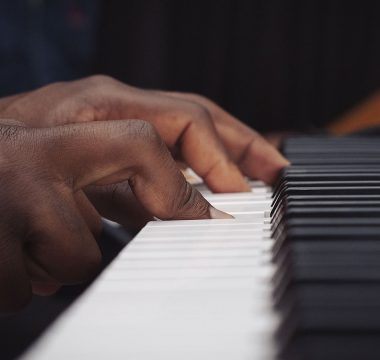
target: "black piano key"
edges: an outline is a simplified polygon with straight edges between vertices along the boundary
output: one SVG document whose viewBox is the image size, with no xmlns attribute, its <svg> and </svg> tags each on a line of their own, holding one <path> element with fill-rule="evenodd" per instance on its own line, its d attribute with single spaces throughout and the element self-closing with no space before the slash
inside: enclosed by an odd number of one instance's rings
<svg viewBox="0 0 380 360">
<path fill-rule="evenodd" d="M 322 172 L 315 173 L 287 173 L 285 172 L 281 178 L 282 182 L 286 182 L 293 181 L 291 182 L 304 181 L 339 181 L 337 182 L 346 181 L 360 181 L 359 184 L 364 184 L 366 181 L 371 180 L 380 181 L 380 171 L 376 173 L 366 172 L 361 171 L 356 173 L 352 172 L 344 172 L 346 173 L 338 172 Z"/>
<path fill-rule="evenodd" d="M 295 217 L 303 217 L 301 218 L 310 217 L 312 218 L 317 217 L 341 217 L 343 216 L 348 218 L 369 217 L 380 217 L 380 208 L 375 206 L 367 207 L 344 206 L 338 207 L 312 207 L 302 208 L 290 205 L 288 206 L 284 215 L 288 218 Z"/>
<path fill-rule="evenodd" d="M 379 360 L 379 352 L 380 334 L 372 331 L 366 332 L 360 331 L 345 332 L 329 331 L 310 331 L 308 332 L 300 332 L 283 348 L 279 357 L 282 360 L 337 360 L 341 359 L 346 360 L 356 360 L 360 359 L 371 360 Z"/>
<path fill-rule="evenodd" d="M 364 155 L 362 156 L 350 156 L 339 158 L 341 157 L 328 157 L 322 158 L 323 157 L 314 158 L 312 157 L 308 158 L 302 157 L 297 157 L 291 158 L 291 163 L 295 165 L 299 165 L 312 164 L 316 165 L 331 164 L 340 164 L 361 165 L 365 164 L 369 166 L 373 164 L 379 164 L 380 160 L 380 156 L 371 158 Z"/>
<path fill-rule="evenodd" d="M 272 219 L 272 232 L 276 240 L 273 249 L 274 260 L 283 273 L 289 274 L 284 296 L 294 292 L 295 304 L 298 320 L 298 334 L 313 331 L 341 332 L 356 331 L 380 332 L 380 138 L 367 138 L 361 137 L 339 138 L 318 136 L 286 140 L 282 148 L 284 155 L 289 158 L 291 165 L 284 169 L 274 191 L 271 215 Z"/>
<path fill-rule="evenodd" d="M 321 187 L 313 186 L 288 186 L 283 189 L 281 196 L 288 195 L 380 195 L 380 186 L 359 186 L 361 185 L 353 186 L 325 186 Z"/>
<path fill-rule="evenodd" d="M 380 201 L 380 195 L 291 195 L 287 196 L 279 197 L 274 200 L 271 212 L 271 217 L 275 216 L 278 211 L 280 211 L 279 207 L 283 207 L 291 203 L 301 202 L 310 203 L 310 207 L 314 204 L 312 203 L 321 204 L 326 201 L 326 204 L 334 202 L 344 203 L 359 204 L 375 204 Z"/>
<path fill-rule="evenodd" d="M 369 167 L 366 165 L 359 165 L 353 166 L 348 164 L 342 165 L 343 164 L 325 165 L 306 165 L 301 166 L 293 165 L 287 167 L 283 170 L 283 174 L 314 174 L 330 172 L 333 173 L 358 173 L 362 172 L 369 173 L 380 173 L 380 165 L 375 164 Z"/>
<path fill-rule="evenodd" d="M 299 330 L 308 331 L 312 330 L 343 331 L 380 331 L 380 283 L 373 282 L 369 283 L 323 282 L 319 283 L 313 282 L 300 282 L 296 287 L 294 291 L 298 308 L 299 325 Z"/>
<path fill-rule="evenodd" d="M 380 218 L 355 218 L 353 219 L 345 217 L 338 218 L 322 217 L 317 218 L 299 218 L 287 219 L 286 226 L 289 227 L 294 227 L 317 226 L 328 227 L 330 226 L 335 227 L 346 226 L 365 227 L 373 225 L 374 226 L 380 226 Z"/>
</svg>

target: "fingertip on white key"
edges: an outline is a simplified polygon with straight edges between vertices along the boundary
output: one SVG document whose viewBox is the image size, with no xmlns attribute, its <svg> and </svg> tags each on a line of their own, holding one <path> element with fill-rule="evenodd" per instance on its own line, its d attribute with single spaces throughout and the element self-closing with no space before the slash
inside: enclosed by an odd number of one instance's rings
<svg viewBox="0 0 380 360">
<path fill-rule="evenodd" d="M 233 216 L 229 214 L 219 210 L 211 206 L 210 207 L 209 211 L 210 213 L 210 217 L 213 219 L 234 219 L 234 217 Z"/>
</svg>

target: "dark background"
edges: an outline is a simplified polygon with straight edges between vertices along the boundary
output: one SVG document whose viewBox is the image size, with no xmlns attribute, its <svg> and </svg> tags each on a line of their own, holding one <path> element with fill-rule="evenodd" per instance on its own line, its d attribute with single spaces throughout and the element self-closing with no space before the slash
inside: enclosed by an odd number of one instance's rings
<svg viewBox="0 0 380 360">
<path fill-rule="evenodd" d="M 312 130 L 326 124 L 378 89 L 380 82 L 380 2 L 375 0 L 348 1 L 344 0 L 31 0 L 0 0 L 0 96 L 32 89 L 51 82 L 78 78 L 95 73 L 105 73 L 131 84 L 144 87 L 197 92 L 212 98 L 241 119 L 261 131 L 286 130 Z"/>
<path fill-rule="evenodd" d="M 380 83 L 380 1 L 303 0 L 221 0 L 217 1 L 151 0 L 132 0 L 126 1 L 108 0 L 103 2 L 96 69 L 138 86 L 198 92 L 212 98 L 236 115 L 259 130 L 308 130 L 324 125 L 376 90 Z"/>
</svg>

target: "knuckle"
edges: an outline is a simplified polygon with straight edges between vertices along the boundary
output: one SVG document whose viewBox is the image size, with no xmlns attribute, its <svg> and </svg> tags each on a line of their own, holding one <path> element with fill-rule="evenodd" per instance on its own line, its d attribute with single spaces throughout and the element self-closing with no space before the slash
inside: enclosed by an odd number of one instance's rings
<svg viewBox="0 0 380 360">
<path fill-rule="evenodd" d="M 161 146 L 162 140 L 159 134 L 154 126 L 150 122 L 142 120 L 130 120 L 130 127 L 132 130 L 132 137 L 138 141 L 143 141 L 145 145 L 148 144 L 155 146 Z"/>
<path fill-rule="evenodd" d="M 197 123 L 209 125 L 212 124 L 212 118 L 211 114 L 208 109 L 204 106 L 200 104 L 194 103 L 193 102 L 190 106 L 190 112 L 192 120 L 192 121 Z"/>
<path fill-rule="evenodd" d="M 211 103 L 211 100 L 205 96 L 201 95 L 201 94 L 189 92 L 185 94 L 188 98 L 194 101 L 198 102 L 202 104 L 206 104 Z"/>
<path fill-rule="evenodd" d="M 92 75 L 84 79 L 86 81 L 92 84 L 93 85 L 102 85 L 115 82 L 117 81 L 110 76 L 102 74 L 94 74 L 96 75 Z"/>
<path fill-rule="evenodd" d="M 102 98 L 111 98 L 115 101 L 121 97 L 124 92 L 134 88 L 108 75 L 100 74 L 96 74 L 77 81 L 81 88 L 86 90 L 85 94 L 90 97 L 96 94 L 99 96 L 99 101 L 102 101 Z M 107 105 L 107 101 L 103 103 Z"/>
<path fill-rule="evenodd" d="M 202 104 L 190 101 L 185 101 L 181 107 L 177 116 L 183 119 L 193 126 L 197 127 L 200 131 L 215 132 L 215 127 L 212 115 L 208 108 Z"/>
</svg>

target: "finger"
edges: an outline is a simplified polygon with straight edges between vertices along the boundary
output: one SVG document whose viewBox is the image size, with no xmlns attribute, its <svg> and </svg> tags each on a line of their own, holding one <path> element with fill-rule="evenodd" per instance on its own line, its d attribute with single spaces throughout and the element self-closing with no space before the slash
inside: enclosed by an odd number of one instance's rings
<svg viewBox="0 0 380 360">
<path fill-rule="evenodd" d="M 127 86 L 114 81 L 108 96 L 117 104 L 112 112 L 112 118 L 121 119 L 132 115 L 136 118 L 145 119 L 154 125 L 167 146 L 171 149 L 178 147 L 183 158 L 193 169 L 197 174 L 203 178 L 212 191 L 225 192 L 250 191 L 249 187 L 237 166 L 232 162 L 219 138 L 209 113 L 205 107 L 190 101 L 176 99 L 153 91 L 144 91 Z M 105 81 L 101 77 L 100 81 Z"/>
<path fill-rule="evenodd" d="M 31 300 L 31 287 L 29 279 L 23 260 L 23 256 L 20 235 L 16 229 L 21 228 L 16 226 L 12 229 L 7 220 L 7 224 L 1 224 L 0 229 L 0 238 L 1 242 L 0 255 L 0 312 L 12 312 L 18 310 L 26 305 Z"/>
<path fill-rule="evenodd" d="M 128 181 L 125 181 L 117 184 L 98 186 L 90 186 L 86 187 L 85 192 L 89 199 L 102 216 L 118 223 L 135 232 L 139 231 L 147 222 L 153 220 L 153 218 L 142 206 L 137 200 L 130 187 Z"/>
<path fill-rule="evenodd" d="M 35 129 L 35 134 L 40 140 L 39 150 L 46 161 L 57 172 L 56 176 L 75 191 L 91 184 L 103 185 L 119 183 L 128 180 L 135 195 L 141 204 L 153 215 L 163 219 L 181 219 L 208 218 L 215 216 L 215 212 L 207 201 L 193 188 L 186 182 L 154 127 L 147 122 L 136 120 L 112 121 L 70 125 L 46 129 Z"/>
<path fill-rule="evenodd" d="M 227 148 L 231 149 L 232 156 L 243 172 L 243 173 L 252 178 L 256 178 L 264 181 L 269 184 L 273 184 L 279 176 L 279 173 L 284 167 L 289 165 L 289 162 L 268 142 L 262 137 L 244 125 L 245 132 L 241 126 L 230 126 L 229 124 L 219 123 L 217 125 L 218 131 L 222 134 L 223 140 Z"/>
<path fill-rule="evenodd" d="M 217 130 L 224 144 L 232 159 L 237 163 L 244 174 L 252 178 L 257 178 L 271 184 L 275 181 L 278 176 L 279 171 L 290 163 L 277 151 L 277 149 L 269 143 L 255 131 L 242 123 L 207 98 L 195 94 L 175 93 L 171 92 L 167 95 L 201 104 L 206 107 L 212 116 Z"/>
<path fill-rule="evenodd" d="M 239 169 L 231 159 L 226 151 L 217 134 L 214 126 L 206 112 L 200 111 L 197 115 L 192 109 L 190 117 L 186 120 L 186 116 L 182 116 L 179 121 L 179 126 L 183 127 L 177 140 L 177 144 L 179 144 L 181 156 L 188 164 L 205 182 L 212 191 L 217 192 L 232 192 L 251 191 Z"/>
</svg>

